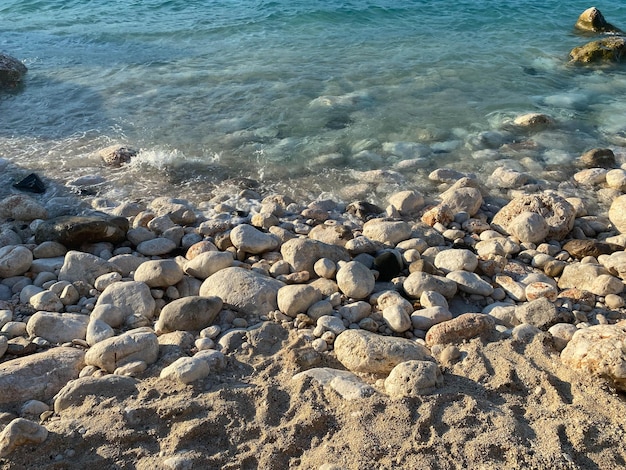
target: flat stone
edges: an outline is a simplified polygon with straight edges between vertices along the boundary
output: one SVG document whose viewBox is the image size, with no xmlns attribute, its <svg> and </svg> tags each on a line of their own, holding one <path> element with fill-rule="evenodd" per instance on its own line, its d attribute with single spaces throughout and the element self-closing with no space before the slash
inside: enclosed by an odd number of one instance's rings
<svg viewBox="0 0 626 470">
<path fill-rule="evenodd" d="M 428 349 L 417 342 L 402 338 L 383 336 L 364 330 L 346 330 L 335 338 L 334 347 L 337 358 L 349 371 L 379 374 L 388 374 L 397 364 L 410 360 L 433 360 Z"/>
<path fill-rule="evenodd" d="M 120 366 L 133 361 L 143 361 L 149 364 L 156 362 L 159 352 L 159 345 L 157 337 L 151 330 L 139 328 L 105 340 L 98 343 L 91 347 L 85 355 L 85 364 L 98 367 L 112 373 Z"/>
<path fill-rule="evenodd" d="M 603 254 L 610 254 L 614 252 L 624 250 L 619 245 L 593 240 L 574 239 L 569 241 L 562 246 L 562 249 L 568 252 L 573 257 L 579 260 L 588 256 L 592 256 L 596 258 Z"/>
<path fill-rule="evenodd" d="M 495 326 L 495 322 L 493 318 L 488 315 L 473 313 L 465 313 L 451 320 L 434 325 L 426 334 L 426 341 L 427 345 L 458 343 L 476 337 L 491 333 Z"/>
<path fill-rule="evenodd" d="M 375 277 L 371 270 L 361 263 L 356 261 L 352 261 L 342 265 L 336 275 L 337 284 L 340 290 L 347 296 L 357 300 L 366 298 L 374 290 L 375 284 Z"/>
<path fill-rule="evenodd" d="M 201 358 L 193 356 L 195 357 L 181 357 L 168 366 L 163 369 L 160 374 L 160 378 L 176 380 L 181 382 L 187 384 L 206 378 L 210 374 L 211 370 L 208 363 Z"/>
<path fill-rule="evenodd" d="M 457 293 L 457 283 L 450 279 L 444 277 L 433 275 L 423 272 L 418 271 L 410 274 L 403 282 L 403 288 L 409 297 L 419 299 L 424 291 L 432 291 L 437 292 L 447 298 L 451 298 Z"/>
<path fill-rule="evenodd" d="M 444 273 L 448 273 L 452 271 L 463 270 L 471 272 L 474 272 L 478 265 L 478 258 L 474 253 L 466 249 L 451 249 L 449 250 L 445 250 L 440 252 L 435 256 L 434 265 Z"/>
<path fill-rule="evenodd" d="M 96 307 L 106 305 L 112 305 L 121 311 L 121 314 L 125 319 L 135 314 L 140 315 L 148 319 L 153 319 L 155 312 L 156 304 L 150 292 L 150 288 L 144 282 L 129 281 L 113 283 L 106 287 L 96 302 Z M 115 327 L 117 325 L 110 325 Z"/>
<path fill-rule="evenodd" d="M 102 377 L 92 377 L 94 376 L 81 377 L 71 381 L 60 390 L 55 397 L 54 402 L 54 411 L 58 414 L 71 407 L 77 407 L 82 405 L 89 396 L 95 397 L 100 401 L 107 399 L 114 398 L 120 400 L 137 393 L 137 380 L 129 377 L 118 375 L 107 375 Z"/>
<path fill-rule="evenodd" d="M 184 274 L 182 269 L 174 259 L 161 259 L 159 260 L 152 260 L 146 261 L 140 265 L 135 272 L 134 277 L 135 281 L 144 283 L 150 287 L 167 287 L 175 285 L 182 280 Z"/>
<path fill-rule="evenodd" d="M 515 312 L 518 322 L 532 325 L 541 329 L 546 330 L 551 326 L 557 323 L 560 318 L 556 307 L 551 301 L 544 297 L 542 297 L 518 306 Z"/>
<path fill-rule="evenodd" d="M 452 319 L 452 315 L 448 308 L 435 306 L 436 307 L 429 307 L 417 310 L 412 313 L 410 317 L 413 328 L 426 331 L 435 325 Z"/>
<path fill-rule="evenodd" d="M 276 250 L 280 246 L 280 241 L 275 235 L 263 232 L 248 224 L 241 224 L 234 227 L 230 233 L 230 238 L 234 246 L 238 249 L 250 254 L 258 254 Z"/>
<path fill-rule="evenodd" d="M 277 301 L 278 309 L 283 313 L 291 317 L 295 318 L 298 313 L 305 313 L 315 303 L 321 300 L 322 296 L 321 292 L 310 285 L 306 284 L 299 284 L 283 286 L 279 289 L 277 295 Z"/>
<path fill-rule="evenodd" d="M 228 252 L 211 251 L 207 251 L 195 255 L 185 266 L 184 270 L 186 274 L 190 275 L 203 280 L 221 270 L 232 266 L 234 261 L 232 254 Z"/>
<path fill-rule="evenodd" d="M 162 237 L 158 237 L 153 239 L 144 241 L 137 245 L 137 251 L 142 254 L 146 256 L 158 256 L 165 255 L 177 248 L 177 244 L 173 241 L 167 238 Z"/>
<path fill-rule="evenodd" d="M 490 296 L 493 292 L 493 286 L 478 275 L 472 272 L 462 271 L 454 271 L 447 274 L 445 278 L 452 280 L 457 283 L 460 290 L 469 294 L 475 294 L 485 296 Z"/>
<path fill-rule="evenodd" d="M 609 272 L 603 267 L 598 265 L 587 263 L 572 263 L 565 266 L 558 283 L 558 288 L 563 289 L 576 288 L 588 291 L 594 294 L 604 296 L 610 294 L 620 294 L 624 289 L 623 281 L 618 278 L 609 274 Z"/>
</svg>

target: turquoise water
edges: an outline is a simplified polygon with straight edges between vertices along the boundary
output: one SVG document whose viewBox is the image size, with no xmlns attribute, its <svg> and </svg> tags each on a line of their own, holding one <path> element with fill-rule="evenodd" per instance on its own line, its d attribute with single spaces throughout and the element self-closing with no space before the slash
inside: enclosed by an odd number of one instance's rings
<svg viewBox="0 0 626 470">
<path fill-rule="evenodd" d="M 376 196 L 400 186 L 422 186 L 430 169 L 449 165 L 464 171 L 487 172 L 502 158 L 534 173 L 569 166 L 585 149 L 608 145 L 619 154 L 626 143 L 626 73 L 622 67 L 584 69 L 567 65 L 568 51 L 590 39 L 574 34 L 573 26 L 579 14 L 591 4 L 583 2 L 490 0 L 449 2 L 440 0 L 303 1 L 299 0 L 166 1 L 4 0 L 0 3 L 0 50 L 22 60 L 30 69 L 22 89 L 0 95 L 0 156 L 63 181 L 97 173 L 107 180 L 97 188 L 105 197 L 136 197 L 167 193 L 203 199 L 225 178 L 245 176 L 282 191 L 313 195 L 323 191 L 338 194 Z M 142 150 L 132 165 L 122 170 L 103 169 L 93 151 L 118 141 Z M 557 127 L 532 136 L 515 134 L 506 124 L 511 118 L 527 112 L 544 112 L 557 119 Z M 595 3 L 611 23 L 626 29 L 626 6 L 607 1 Z M 397 170 L 385 184 L 366 182 L 360 170 Z"/>
</svg>

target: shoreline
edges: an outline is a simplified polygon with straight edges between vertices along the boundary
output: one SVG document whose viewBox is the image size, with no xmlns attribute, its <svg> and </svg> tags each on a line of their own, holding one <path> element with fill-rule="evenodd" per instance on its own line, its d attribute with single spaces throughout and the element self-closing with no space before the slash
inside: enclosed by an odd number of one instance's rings
<svg viewBox="0 0 626 470">
<path fill-rule="evenodd" d="M 105 464 L 126 468 L 248 468 L 390 468 L 402 464 L 417 468 L 457 468 L 480 463 L 485 469 L 506 466 L 585 468 L 616 466 L 626 458 L 619 445 L 626 429 L 618 419 L 626 409 L 620 346 L 626 339 L 622 259 L 626 238 L 620 235 L 621 204 L 607 214 L 626 188 L 626 172 L 613 152 L 597 149 L 579 157 L 580 171 L 554 188 L 504 165 L 480 180 L 444 167 L 429 173 L 436 195 L 398 189 L 380 208 L 356 198 L 342 204 L 326 199 L 306 202 L 248 187 L 196 206 L 164 196 L 143 204 L 119 201 L 117 207 L 71 206 L 71 199 L 29 198 L 18 192 L 0 202 L 3 224 L 0 267 L 3 271 L 2 333 L 7 349 L 0 358 L 1 415 L 0 454 L 7 469 Z M 60 229 L 43 220 L 75 210 L 108 211 L 108 220 L 76 218 Z M 37 382 L 49 383 L 46 391 L 32 387 Z M 444 453 L 450 458 L 443 463 L 432 457 Z"/>
</svg>

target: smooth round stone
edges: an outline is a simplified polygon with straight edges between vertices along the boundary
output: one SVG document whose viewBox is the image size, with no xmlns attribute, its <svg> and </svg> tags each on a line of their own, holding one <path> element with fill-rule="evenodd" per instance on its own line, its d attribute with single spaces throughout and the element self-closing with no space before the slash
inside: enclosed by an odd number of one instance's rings
<svg viewBox="0 0 626 470">
<path fill-rule="evenodd" d="M 611 222 L 620 233 L 626 232 L 626 195 L 622 195 L 613 200 L 610 207 L 609 212 L 609 218 Z"/>
<path fill-rule="evenodd" d="M 408 214 L 418 209 L 424 205 L 424 198 L 422 194 L 414 190 L 408 190 L 395 193 L 390 196 L 388 200 L 389 204 L 397 209 L 402 214 Z"/>
<path fill-rule="evenodd" d="M 121 335 L 112 337 L 97 343 L 88 350 L 85 354 L 85 363 L 88 365 L 93 365 L 112 373 L 120 365 L 133 361 L 141 360 L 149 364 L 156 362 L 159 354 L 159 345 L 157 337 L 151 329 L 147 328 L 139 328 L 126 332 Z"/>
<path fill-rule="evenodd" d="M 623 192 L 626 188 L 626 170 L 619 168 L 621 169 L 615 169 L 611 170 L 606 173 L 606 179 L 607 185 L 611 188 L 613 188 Z"/>
<path fill-rule="evenodd" d="M 0 301 L 7 301 L 11 299 L 13 294 L 11 288 L 3 284 L 0 284 Z"/>
<path fill-rule="evenodd" d="M 336 278 L 337 284 L 340 290 L 348 297 L 356 299 L 364 299 L 374 290 L 375 284 L 375 278 L 373 273 L 365 266 L 359 262 L 351 261 L 342 266 L 337 273 Z"/>
<path fill-rule="evenodd" d="M 29 302 L 33 308 L 37 310 L 41 310 L 49 312 L 60 312 L 64 306 L 58 296 L 53 292 L 45 290 L 35 294 L 30 297 Z"/>
<path fill-rule="evenodd" d="M 223 305 L 222 299 L 214 296 L 208 297 L 195 296 L 193 297 L 186 297 L 172 301 L 162 309 L 155 327 L 155 331 L 159 334 L 175 331 L 199 331 L 211 325 L 219 313 Z"/>
<path fill-rule="evenodd" d="M 8 348 L 8 339 L 6 336 L 0 335 L 0 358 L 2 358 L 6 352 Z"/>
<path fill-rule="evenodd" d="M 606 176 L 607 170 L 602 168 L 588 168 L 580 171 L 574 174 L 574 180 L 579 183 L 583 185 L 594 186 L 602 183 L 606 181 Z"/>
<path fill-rule="evenodd" d="M 107 273 L 100 276 L 95 280 L 94 285 L 95 289 L 101 292 L 105 290 L 108 286 L 114 283 L 122 280 L 122 274 L 115 272 Z"/>
<path fill-rule="evenodd" d="M 452 249 L 439 252 L 435 257 L 434 264 L 436 267 L 446 273 L 453 271 L 462 270 L 472 272 L 478 267 L 478 257 L 472 252 L 465 249 Z"/>
<path fill-rule="evenodd" d="M 7 278 L 20 275 L 29 270 L 33 261 L 33 253 L 27 248 L 20 245 L 11 245 L 0 248 L 0 278 Z"/>
<path fill-rule="evenodd" d="M 452 315 L 447 307 L 435 306 L 431 307 L 428 307 L 414 311 L 410 317 L 413 328 L 426 331 L 435 325 L 452 319 Z"/>
<path fill-rule="evenodd" d="M 135 281 L 144 283 L 150 287 L 167 287 L 175 285 L 182 279 L 184 275 L 183 271 L 177 262 L 172 259 L 163 259 L 161 260 L 152 260 L 142 263 L 135 272 L 134 277 Z"/>
<path fill-rule="evenodd" d="M 529 301 L 535 300 L 539 298 L 544 297 L 554 303 L 558 295 L 558 289 L 554 286 L 548 283 L 540 282 L 532 282 L 526 286 L 525 291 L 526 299 Z"/>
<path fill-rule="evenodd" d="M 625 303 L 624 299 L 622 297 L 615 294 L 609 294 L 605 296 L 605 303 L 608 308 L 612 309 L 616 309 L 624 307 Z"/>
<path fill-rule="evenodd" d="M 9 321 L 5 323 L 0 331 L 10 338 L 13 338 L 26 335 L 27 331 L 27 325 L 25 322 Z"/>
<path fill-rule="evenodd" d="M 188 384 L 207 377 L 210 373 L 210 368 L 207 362 L 200 358 L 196 357 L 183 357 L 178 359 L 173 363 L 162 370 L 160 374 L 161 378 L 177 380 L 183 383 Z"/>
<path fill-rule="evenodd" d="M 214 340 L 220 335 L 221 331 L 221 327 L 218 325 L 212 325 L 206 328 L 205 328 L 200 331 L 200 337 L 213 339 Z"/>
<path fill-rule="evenodd" d="M 67 253 L 67 248 L 62 244 L 58 242 L 54 241 L 46 241 L 36 246 L 33 250 L 33 254 L 35 258 L 51 258 L 63 256 Z"/>
<path fill-rule="evenodd" d="M 274 250 L 278 248 L 280 244 L 280 240 L 272 234 L 265 233 L 248 224 L 240 224 L 233 228 L 230 233 L 230 238 L 234 246 L 238 249 L 250 254 L 258 254 Z"/>
<path fill-rule="evenodd" d="M 147 240 L 140 243 L 137 247 L 137 251 L 142 254 L 146 256 L 156 256 L 163 255 L 167 254 L 172 251 L 177 247 L 176 243 L 167 238 L 159 237 L 151 240 Z"/>
<path fill-rule="evenodd" d="M 99 305 L 96 305 L 92 311 L 90 317 L 91 320 L 100 320 L 112 327 L 116 328 L 122 325 L 126 318 L 126 314 L 119 308 L 113 305 L 109 304 L 103 304 Z"/>
<path fill-rule="evenodd" d="M 0 458 L 6 457 L 20 446 L 41 444 L 48 438 L 48 430 L 43 426 L 35 422 L 22 418 L 16 418 L 7 425 L 0 434 Z"/>
<path fill-rule="evenodd" d="M 115 243 L 119 243 L 125 240 L 128 229 L 128 220 L 123 217 L 106 218 L 100 217 L 66 216 L 62 216 L 47 220 L 38 226 L 35 232 L 35 240 L 38 244 L 47 241 L 56 241 L 67 247 L 75 247 L 85 243 L 108 242 Z"/>
<path fill-rule="evenodd" d="M 327 258 L 322 258 L 315 262 L 314 266 L 314 270 L 317 275 L 323 278 L 329 279 L 333 279 L 337 271 L 337 267 L 334 261 Z"/>
<path fill-rule="evenodd" d="M 486 334 L 488 334 L 495 328 L 495 321 L 490 315 L 471 313 L 466 313 L 450 320 L 439 323 L 431 327 L 427 333 L 425 339 L 428 346 L 439 344 L 459 343 L 466 340 Z"/>
<path fill-rule="evenodd" d="M 22 241 L 21 237 L 15 231 L 8 229 L 0 230 L 0 246 L 17 245 L 21 245 Z"/>
<path fill-rule="evenodd" d="M 522 212 L 511 220 L 508 226 L 508 231 L 514 236 L 524 243 L 539 243 L 545 240 L 548 235 L 549 227 L 544 217 L 538 213 L 530 212 Z"/>
<path fill-rule="evenodd" d="M 533 325 L 523 323 L 513 328 L 511 333 L 511 337 L 516 340 L 529 343 L 536 336 L 542 333 L 542 330 L 537 327 Z"/>
<path fill-rule="evenodd" d="M 209 250 L 196 255 L 186 264 L 184 269 L 187 274 L 203 280 L 220 270 L 232 266 L 234 261 L 232 254 L 229 252 L 222 252 Z"/>
<path fill-rule="evenodd" d="M 412 328 L 411 318 L 402 304 L 394 304 L 383 309 L 382 314 L 384 320 L 391 330 L 398 333 L 404 332 Z"/>
<path fill-rule="evenodd" d="M 402 221 L 387 221 L 380 219 L 371 219 L 363 225 L 363 235 L 371 240 L 395 246 L 399 242 L 409 239 L 412 232 L 411 226 L 407 223 Z"/>
<path fill-rule="evenodd" d="M 11 310 L 7 309 L 0 309 L 0 328 L 4 327 L 5 324 L 13 320 L 13 314 Z"/>
<path fill-rule="evenodd" d="M 475 294 L 485 296 L 490 296 L 493 292 L 493 286 L 474 273 L 465 271 L 454 271 L 447 274 L 446 278 L 455 281 L 458 285 L 460 290 L 470 294 Z"/>
</svg>

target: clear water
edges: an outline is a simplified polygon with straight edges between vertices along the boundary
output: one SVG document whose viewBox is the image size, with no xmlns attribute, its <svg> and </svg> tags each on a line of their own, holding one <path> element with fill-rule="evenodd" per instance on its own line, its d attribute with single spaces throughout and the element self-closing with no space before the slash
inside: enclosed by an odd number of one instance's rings
<svg viewBox="0 0 626 470">
<path fill-rule="evenodd" d="M 205 200 L 225 178 L 249 176 L 278 191 L 311 196 L 322 193 L 373 198 L 397 187 L 423 187 L 429 170 L 443 165 L 465 171 L 487 172 L 502 158 L 535 172 L 567 167 L 588 148 L 609 146 L 619 153 L 626 144 L 626 68 L 616 67 L 587 69 L 567 65 L 569 50 L 590 40 L 574 33 L 572 24 L 589 3 L 581 1 L 517 0 L 361 0 L 144 0 L 1 0 L 0 5 L 0 50 L 24 61 L 30 70 L 23 88 L 0 94 L 0 156 L 65 183 L 83 175 L 101 175 L 107 181 L 96 189 L 105 198 L 139 198 L 159 193 Z M 544 112 L 557 119 L 557 127 L 534 135 L 518 135 L 506 125 L 508 119 L 527 112 Z M 105 168 L 92 152 L 113 143 L 124 143 L 142 151 L 131 165 L 120 170 Z M 626 29 L 626 5 L 605 1 L 595 4 L 611 23 Z M 370 182 L 362 170 L 395 170 L 386 183 Z"/>
</svg>

